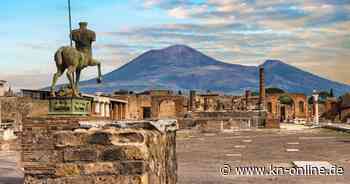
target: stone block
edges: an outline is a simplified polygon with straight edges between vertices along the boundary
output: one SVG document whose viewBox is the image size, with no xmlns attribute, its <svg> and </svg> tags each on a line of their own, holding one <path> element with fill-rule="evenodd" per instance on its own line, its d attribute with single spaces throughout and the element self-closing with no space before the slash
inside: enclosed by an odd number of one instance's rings
<svg viewBox="0 0 350 184">
<path fill-rule="evenodd" d="M 96 184 L 93 177 L 85 176 L 78 176 L 74 177 L 65 177 L 53 178 L 49 178 L 45 184 Z"/>
<path fill-rule="evenodd" d="M 113 135 L 113 139 L 112 142 L 114 145 L 118 145 L 120 143 L 143 143 L 145 139 L 143 134 L 140 132 L 122 132 L 124 133 L 120 133 Z"/>
<path fill-rule="evenodd" d="M 24 182 L 24 184 L 47 184 L 45 179 L 41 179 L 32 177 L 30 176 L 26 176 Z"/>
<path fill-rule="evenodd" d="M 83 175 L 118 175 L 119 173 L 119 169 L 120 165 L 118 162 L 112 163 L 114 162 L 97 162 L 95 163 L 81 164 L 82 172 Z"/>
<path fill-rule="evenodd" d="M 98 176 L 94 177 L 94 182 L 97 184 L 149 184 L 147 177 L 148 176 L 125 176 L 109 175 L 106 175 L 102 176 Z"/>
<path fill-rule="evenodd" d="M 136 175 L 140 176 L 147 172 L 146 162 L 144 161 L 124 161 L 120 163 L 120 174 L 123 175 Z"/>
<path fill-rule="evenodd" d="M 123 146 L 111 146 L 106 149 L 101 153 L 100 160 L 105 161 L 113 161 L 132 160 L 147 160 L 148 156 L 147 152 L 144 150 L 145 148 L 146 147 L 129 145 L 125 145 Z"/>
<path fill-rule="evenodd" d="M 81 171 L 78 164 L 57 164 L 55 170 L 55 176 L 58 177 L 68 177 L 79 176 L 81 173 Z"/>
<path fill-rule="evenodd" d="M 106 132 L 97 132 L 93 133 L 93 134 L 89 136 L 88 141 L 89 144 L 93 144 L 106 145 L 111 145 L 111 141 L 110 140 L 111 134 Z"/>
<path fill-rule="evenodd" d="M 58 147 L 76 146 L 80 146 L 86 144 L 87 137 L 87 133 L 73 132 L 69 132 L 65 131 L 63 132 L 57 132 L 54 136 L 55 142 L 55 146 Z"/>
<path fill-rule="evenodd" d="M 23 162 L 31 162 L 48 163 L 52 163 L 62 162 L 63 160 L 63 155 L 61 151 L 55 150 L 44 150 L 42 151 L 23 151 Z"/>
<path fill-rule="evenodd" d="M 89 147 L 87 148 L 66 148 L 64 151 L 63 155 L 64 161 L 68 162 L 83 161 L 96 161 L 97 157 L 97 151 L 95 147 Z"/>
</svg>

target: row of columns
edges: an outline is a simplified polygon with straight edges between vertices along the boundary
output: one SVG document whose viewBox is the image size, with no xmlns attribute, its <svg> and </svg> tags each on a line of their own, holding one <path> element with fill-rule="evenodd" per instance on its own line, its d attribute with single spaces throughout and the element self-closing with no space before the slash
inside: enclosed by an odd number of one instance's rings
<svg viewBox="0 0 350 184">
<path fill-rule="evenodd" d="M 116 120 L 122 120 L 126 119 L 126 104 L 122 103 L 112 103 L 111 108 L 112 106 L 111 113 L 111 119 Z"/>
<path fill-rule="evenodd" d="M 125 103 L 109 102 L 101 102 L 95 101 L 93 102 L 94 106 L 94 114 L 98 116 L 103 117 L 109 118 L 115 120 L 122 120 L 126 119 L 126 105 Z"/>
</svg>

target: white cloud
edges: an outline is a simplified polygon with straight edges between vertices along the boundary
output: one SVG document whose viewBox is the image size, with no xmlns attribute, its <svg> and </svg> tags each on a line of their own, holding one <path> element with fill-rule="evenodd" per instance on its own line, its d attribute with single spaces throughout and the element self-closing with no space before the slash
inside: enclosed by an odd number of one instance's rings
<svg viewBox="0 0 350 184">
<path fill-rule="evenodd" d="M 154 6 L 159 5 L 161 2 L 161 0 L 144 0 L 144 7 L 149 8 L 150 8 Z"/>
<path fill-rule="evenodd" d="M 195 6 L 189 7 L 181 6 L 173 8 L 168 11 L 168 15 L 177 18 L 182 19 L 189 18 L 195 15 L 200 14 L 207 12 L 208 8 L 208 6 L 206 5 L 203 5 L 199 6 Z"/>
</svg>

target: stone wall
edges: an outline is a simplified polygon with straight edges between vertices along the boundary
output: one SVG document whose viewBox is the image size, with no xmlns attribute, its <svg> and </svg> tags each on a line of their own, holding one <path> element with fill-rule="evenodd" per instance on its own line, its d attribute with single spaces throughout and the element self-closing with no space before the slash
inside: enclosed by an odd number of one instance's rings
<svg viewBox="0 0 350 184">
<path fill-rule="evenodd" d="M 166 108 L 165 110 L 162 110 L 163 112 L 167 110 L 170 111 L 170 109 L 166 109 L 169 108 L 176 108 L 171 110 L 173 112 L 175 111 L 175 117 L 183 117 L 185 110 L 184 105 L 185 107 L 185 97 L 183 96 L 177 95 L 174 95 L 170 96 L 152 96 L 151 99 L 151 113 L 152 113 L 151 117 L 154 119 L 158 119 L 162 118 L 160 115 L 161 110 L 160 108 L 162 103 L 166 100 L 168 104 L 171 101 L 175 104 L 170 106 L 165 106 Z"/>
<path fill-rule="evenodd" d="M 47 100 L 32 100 L 32 102 L 30 114 L 29 116 L 32 117 L 37 117 L 46 116 L 48 114 L 49 110 L 49 101 Z"/>
<path fill-rule="evenodd" d="M 257 112 L 244 112 L 238 111 L 236 112 L 199 112 L 191 113 L 188 118 L 179 119 L 179 125 L 180 129 L 189 129 L 196 128 L 203 132 L 217 132 L 247 129 L 264 128 L 266 127 L 266 113 L 262 112 L 261 113 Z"/>
<path fill-rule="evenodd" d="M 269 94 L 266 98 L 267 103 L 267 107 L 266 109 L 271 117 L 273 117 L 276 119 L 280 120 L 281 118 L 281 104 L 279 100 L 280 97 L 285 95 L 289 97 L 293 100 L 293 104 L 285 106 L 286 110 L 286 117 L 290 117 L 292 119 L 302 119 L 307 120 L 309 117 L 307 97 L 303 94 L 291 93 L 284 93 L 282 94 Z"/>
<path fill-rule="evenodd" d="M 159 106 L 159 111 L 158 118 L 161 119 L 172 118 L 176 118 L 176 106 L 174 101 L 170 100 L 165 100 L 163 101 L 159 104 L 160 108 Z"/>
<path fill-rule="evenodd" d="M 108 184 L 112 183 L 121 184 L 175 184 L 177 180 L 176 145 L 176 121 L 172 120 L 157 122 L 122 122 L 112 123 L 102 126 L 88 124 L 89 120 L 80 118 L 33 118 L 24 120 L 24 124 L 22 138 L 23 159 L 25 174 L 25 184 L 51 183 L 98 184 Z"/>
<path fill-rule="evenodd" d="M 144 116 L 143 111 L 144 113 L 144 108 L 151 108 L 151 96 L 149 95 L 130 94 L 125 94 L 127 95 L 116 95 L 112 96 L 114 97 L 128 101 L 126 112 L 126 119 L 131 120 L 142 120 Z"/>
<path fill-rule="evenodd" d="M 341 118 L 342 122 L 348 122 L 349 124 L 350 116 L 350 108 L 345 108 L 347 109 L 343 109 L 341 112 Z"/>
</svg>

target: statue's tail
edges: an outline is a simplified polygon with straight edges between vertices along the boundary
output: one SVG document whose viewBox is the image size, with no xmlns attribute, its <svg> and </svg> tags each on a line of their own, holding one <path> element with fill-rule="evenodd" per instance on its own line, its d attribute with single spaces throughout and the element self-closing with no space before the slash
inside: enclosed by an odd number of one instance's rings
<svg viewBox="0 0 350 184">
<path fill-rule="evenodd" d="M 55 54 L 55 61 L 57 66 L 59 66 L 63 64 L 63 51 L 64 47 L 63 47 L 58 50 L 57 51 Z"/>
</svg>

